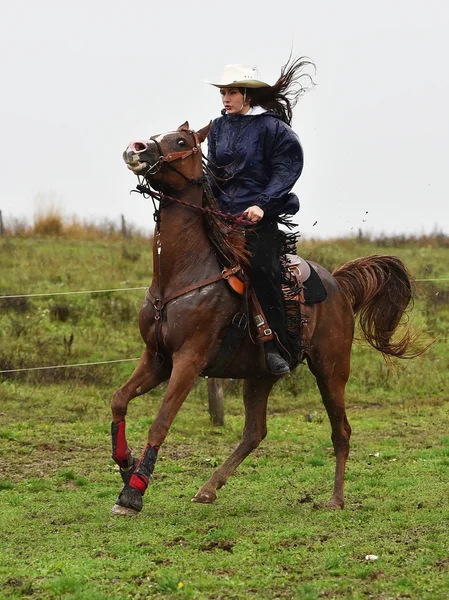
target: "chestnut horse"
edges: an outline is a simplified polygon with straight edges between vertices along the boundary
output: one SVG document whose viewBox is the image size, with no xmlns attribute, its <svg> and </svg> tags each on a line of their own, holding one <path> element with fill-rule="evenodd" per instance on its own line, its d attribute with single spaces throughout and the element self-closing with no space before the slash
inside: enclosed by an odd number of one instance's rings
<svg viewBox="0 0 449 600">
<path fill-rule="evenodd" d="M 159 448 L 165 439 L 171 424 L 199 375 L 207 372 L 219 351 L 233 317 L 241 309 L 241 301 L 221 275 L 222 271 L 204 225 L 203 189 L 204 177 L 200 144 L 207 136 L 210 125 L 194 133 L 186 122 L 175 131 L 131 143 L 123 154 L 129 169 L 143 178 L 155 191 L 161 201 L 153 251 L 154 277 L 140 313 L 139 326 L 146 347 L 138 365 L 128 381 L 114 393 L 112 404 L 112 435 L 113 457 L 119 467 L 125 485 L 113 509 L 116 514 L 135 514 L 142 509 L 144 493 L 151 479 Z M 355 260 L 336 269 L 332 275 L 319 265 L 314 265 L 326 288 L 327 297 L 322 303 L 303 306 L 306 322 L 303 337 L 309 341 L 304 356 L 315 378 L 331 424 L 336 466 L 333 492 L 328 507 L 344 508 L 344 475 L 351 431 L 346 415 L 344 393 L 350 370 L 350 357 L 354 328 L 354 316 L 359 312 L 361 328 L 368 342 L 386 356 L 409 357 L 407 352 L 412 340 L 408 331 L 396 343 L 391 340 L 411 299 L 412 279 L 399 259 L 389 256 L 371 256 Z M 228 458 L 198 491 L 192 501 L 211 504 L 216 498 L 216 493 L 240 464 L 260 443 L 266 435 L 267 398 L 279 376 L 273 376 L 261 366 L 261 352 L 247 334 L 230 364 L 214 377 L 244 379 L 243 396 L 245 408 L 245 423 L 241 441 Z M 130 400 L 149 391 L 167 380 L 168 384 L 160 408 L 149 430 L 147 444 L 139 461 L 134 459 L 126 441 L 125 418 Z"/>
</svg>

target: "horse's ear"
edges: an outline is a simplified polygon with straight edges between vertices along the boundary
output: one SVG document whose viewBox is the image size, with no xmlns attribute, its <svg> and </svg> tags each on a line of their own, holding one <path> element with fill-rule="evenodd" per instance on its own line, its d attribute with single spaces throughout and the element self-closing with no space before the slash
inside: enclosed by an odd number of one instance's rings
<svg viewBox="0 0 449 600">
<path fill-rule="evenodd" d="M 196 132 L 198 136 L 198 138 L 201 144 L 205 139 L 206 139 L 211 127 L 212 121 L 210 121 L 209 124 Z"/>
<path fill-rule="evenodd" d="M 178 131 L 189 131 L 190 129 L 190 127 L 188 121 L 186 121 L 186 122 L 179 126 L 177 130 Z"/>
</svg>

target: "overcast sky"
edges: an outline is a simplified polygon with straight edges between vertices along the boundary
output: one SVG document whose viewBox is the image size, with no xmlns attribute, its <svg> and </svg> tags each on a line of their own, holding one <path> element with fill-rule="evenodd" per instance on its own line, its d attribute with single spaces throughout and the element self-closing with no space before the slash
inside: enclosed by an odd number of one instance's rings
<svg viewBox="0 0 449 600">
<path fill-rule="evenodd" d="M 1 83 L 0 106 L 0 207 L 5 217 L 31 216 L 43 200 L 55 198 L 65 214 L 92 219 L 110 218 L 118 221 L 121 214 L 140 227 L 152 227 L 150 202 L 128 191 L 135 185 L 135 176 L 127 170 L 120 156 L 129 141 L 176 128 L 187 119 L 196 130 L 218 115 L 221 107 L 218 90 L 203 83 L 204 79 L 219 79 L 224 64 L 241 63 L 258 67 L 261 78 L 273 84 L 292 47 L 294 55 L 308 55 L 317 63 L 316 88 L 303 98 L 295 110 L 293 126 L 301 138 L 305 154 L 305 169 L 295 189 L 301 199 L 300 226 L 305 236 L 336 236 L 361 230 L 377 233 L 422 233 L 438 228 L 449 234 L 449 5 L 446 0 L 378 0 L 374 3 L 361 0 L 297 0 L 220 3 L 200 0 L 145 1 L 87 0 L 0 0 L 2 10 L 0 24 Z"/>
</svg>

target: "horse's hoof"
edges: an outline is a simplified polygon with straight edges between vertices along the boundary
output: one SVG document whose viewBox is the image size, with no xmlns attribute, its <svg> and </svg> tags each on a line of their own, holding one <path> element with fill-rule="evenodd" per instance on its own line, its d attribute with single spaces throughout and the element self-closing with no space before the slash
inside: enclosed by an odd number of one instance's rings
<svg viewBox="0 0 449 600">
<path fill-rule="evenodd" d="M 125 485 L 120 494 L 116 502 L 116 506 L 120 506 L 126 509 L 131 509 L 137 513 L 141 511 L 143 506 L 143 497 L 141 493 L 137 490 L 133 488 L 128 485 Z"/>
<path fill-rule="evenodd" d="M 191 501 L 197 503 L 211 504 L 216 500 L 217 496 L 214 492 L 202 492 L 198 491 L 192 499 Z"/>
<path fill-rule="evenodd" d="M 331 499 L 327 505 L 327 508 L 332 510 L 343 509 L 344 507 L 344 501 L 334 500 L 336 499 Z"/>
<path fill-rule="evenodd" d="M 114 515 L 121 516 L 135 516 L 139 514 L 135 509 L 127 507 L 121 506 L 118 504 L 116 504 L 112 507 L 111 511 Z"/>
</svg>

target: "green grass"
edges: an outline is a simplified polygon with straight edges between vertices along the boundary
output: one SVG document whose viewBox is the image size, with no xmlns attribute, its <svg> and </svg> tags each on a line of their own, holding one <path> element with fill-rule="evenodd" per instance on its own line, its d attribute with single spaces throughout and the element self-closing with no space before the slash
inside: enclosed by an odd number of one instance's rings
<svg viewBox="0 0 449 600">
<path fill-rule="evenodd" d="M 390 369 L 375 351 L 356 343 L 347 395 L 348 415 L 353 431 L 346 481 L 346 509 L 332 512 L 324 509 L 331 492 L 334 466 L 328 419 L 309 371 L 303 366 L 276 387 L 269 402 L 267 438 L 230 479 L 213 506 L 192 504 L 189 500 L 238 442 L 244 421 L 238 381 L 227 387 L 225 428 L 214 428 L 208 420 L 206 384 L 200 380 L 178 415 L 159 454 L 153 482 L 146 495 L 144 510 L 137 518 L 116 518 L 109 512 L 122 485 L 110 455 L 110 396 L 132 371 L 132 363 L 5 377 L 0 386 L 0 598 L 86 599 L 169 598 L 215 599 L 278 598 L 400 598 L 443 599 L 449 597 L 449 507 L 447 485 L 449 473 L 448 304 L 440 299 L 449 287 L 432 283 L 432 292 L 418 296 L 414 320 L 431 336 L 440 336 L 428 354 Z M 0 362 L 15 367 L 138 356 L 142 349 L 136 319 L 143 294 L 66 297 L 67 311 L 53 310 L 55 299 L 30 300 L 25 304 L 3 303 L 0 318 Z M 126 253 L 121 243 L 12 238 L 0 243 L 1 293 L 35 292 L 149 285 L 151 253 L 147 242 L 129 242 Z M 396 248 L 378 248 L 349 239 L 334 247 L 326 243 L 307 244 L 302 252 L 331 268 L 342 262 L 377 251 L 401 256 L 416 277 L 426 277 L 426 269 L 447 277 L 447 249 L 402 244 Z M 137 455 L 144 447 L 147 430 L 157 411 L 163 388 L 131 402 L 127 423 L 129 442 Z M 75 338 L 69 353 L 64 341 L 72 332 Z M 364 560 L 369 553 L 379 557 L 376 561 Z"/>
</svg>

